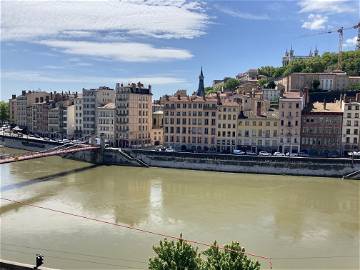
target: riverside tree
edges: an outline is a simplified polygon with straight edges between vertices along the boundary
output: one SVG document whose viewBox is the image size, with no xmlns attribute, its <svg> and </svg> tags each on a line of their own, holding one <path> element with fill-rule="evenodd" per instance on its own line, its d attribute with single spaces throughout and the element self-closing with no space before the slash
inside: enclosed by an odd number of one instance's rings
<svg viewBox="0 0 360 270">
<path fill-rule="evenodd" d="M 4 101 L 0 101 L 0 119 L 1 123 L 3 123 L 9 120 L 9 103 Z"/>
<path fill-rule="evenodd" d="M 260 270 L 260 262 L 249 259 L 245 253 L 245 249 L 237 242 L 233 242 L 223 248 L 219 247 L 216 242 L 209 248 L 200 254 L 197 248 L 195 248 L 185 241 L 180 238 L 178 241 L 169 240 L 165 239 L 160 242 L 159 246 L 154 246 L 153 249 L 156 254 L 154 258 L 150 258 L 149 263 L 149 269 L 152 270 Z"/>
</svg>

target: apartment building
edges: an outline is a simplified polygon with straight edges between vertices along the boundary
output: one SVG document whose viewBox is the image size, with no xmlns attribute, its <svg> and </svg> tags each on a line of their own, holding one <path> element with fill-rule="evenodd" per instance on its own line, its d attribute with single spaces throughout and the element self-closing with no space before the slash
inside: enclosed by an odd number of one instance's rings
<svg viewBox="0 0 360 270">
<path fill-rule="evenodd" d="M 95 135 L 97 131 L 96 126 L 96 109 L 109 103 L 115 103 L 115 91 L 108 87 L 103 86 L 96 89 L 82 89 L 82 95 L 83 99 L 82 100 L 83 105 L 82 106 L 82 113 L 83 117 L 82 124 L 82 135 L 87 136 Z"/>
<path fill-rule="evenodd" d="M 139 82 L 138 84 L 133 83 L 126 86 L 117 82 L 116 87 L 115 110 L 115 145 L 121 147 L 143 147 L 151 144 L 151 139 L 150 134 L 151 130 L 152 104 L 152 99 L 151 86 L 145 89 L 144 85 Z"/>
<path fill-rule="evenodd" d="M 304 106 L 304 97 L 302 92 L 288 92 L 279 97 L 279 119 L 280 123 L 279 128 L 279 150 L 284 153 L 288 152 L 295 153 L 300 152 L 301 120 L 301 113 Z"/>
<path fill-rule="evenodd" d="M 267 112 L 263 113 L 258 113 L 251 111 L 241 112 L 238 118 L 237 127 L 237 148 L 246 151 L 251 151 L 255 152 L 264 151 L 273 152 L 278 151 L 279 147 L 279 111 L 270 108 Z"/>
<path fill-rule="evenodd" d="M 97 132 L 96 134 L 98 138 L 103 137 L 110 145 L 114 145 L 114 134 L 115 108 L 115 104 L 113 103 L 109 103 L 105 105 L 97 108 L 96 117 L 97 125 Z"/>
<path fill-rule="evenodd" d="M 227 100 L 223 100 L 221 104 L 218 106 L 217 115 L 217 136 L 216 151 L 221 152 L 232 153 L 234 149 L 236 149 L 236 145 L 237 122 L 238 116 L 240 112 L 240 107 L 239 103 L 233 101 Z"/>
<path fill-rule="evenodd" d="M 177 150 L 206 151 L 216 151 L 216 132 L 217 110 L 218 98 L 199 96 L 196 95 L 190 96 L 179 95 L 164 97 L 164 143 L 166 146 L 170 146 Z"/>
<path fill-rule="evenodd" d="M 359 120 L 360 112 L 360 105 L 359 94 L 356 99 L 352 101 L 342 102 L 343 117 L 342 128 L 342 138 L 343 150 L 344 152 L 357 151 L 359 150 L 359 128 L 360 118 Z"/>
<path fill-rule="evenodd" d="M 39 134 L 45 137 L 48 133 L 48 116 L 49 106 L 48 102 L 38 102 L 40 103 L 35 103 L 28 107 L 28 117 L 27 121 L 28 129 L 31 132 Z"/>
<path fill-rule="evenodd" d="M 76 121 L 75 112 L 75 105 L 73 104 L 68 104 L 68 105 L 64 107 L 63 112 L 64 116 L 63 123 L 64 129 L 66 130 L 66 134 L 67 138 L 74 138 L 76 127 L 75 119 Z"/>
<path fill-rule="evenodd" d="M 83 98 L 81 93 L 80 95 L 78 95 L 74 98 L 75 112 L 75 126 L 74 135 L 76 138 L 80 138 L 82 137 L 83 123 Z"/>
<path fill-rule="evenodd" d="M 323 156 L 334 155 L 341 155 L 342 149 L 342 123 L 343 113 L 340 101 L 334 103 L 318 102 L 309 105 L 303 110 L 301 118 L 301 150 L 306 152 L 311 155 L 319 155 Z"/>
<path fill-rule="evenodd" d="M 164 142 L 163 130 L 164 124 L 164 114 L 161 107 L 161 110 L 158 110 L 152 113 L 152 122 L 151 137 L 151 141 L 153 145 L 162 145 Z M 154 109 L 154 103 L 153 105 L 153 111 Z"/>
</svg>

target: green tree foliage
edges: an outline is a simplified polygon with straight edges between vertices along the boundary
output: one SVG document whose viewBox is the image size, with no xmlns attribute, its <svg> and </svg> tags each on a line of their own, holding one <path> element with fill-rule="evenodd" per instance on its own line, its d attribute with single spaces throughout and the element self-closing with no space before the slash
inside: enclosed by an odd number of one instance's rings
<svg viewBox="0 0 360 270">
<path fill-rule="evenodd" d="M 237 86 L 239 86 L 240 83 L 239 80 L 238 80 L 234 78 L 231 78 L 227 80 L 224 84 L 224 89 L 229 90 L 235 90 Z"/>
<path fill-rule="evenodd" d="M 207 94 L 216 93 L 217 92 L 215 88 L 211 87 L 205 87 L 205 92 L 207 96 Z"/>
<path fill-rule="evenodd" d="M 156 254 L 155 258 L 150 258 L 149 263 L 149 270 L 188 270 L 192 269 L 195 270 L 199 270 L 201 265 L 201 259 L 197 249 L 194 249 L 191 245 L 184 241 L 180 240 L 175 243 L 174 241 L 169 241 L 165 239 L 161 241 L 159 246 L 154 246 L 153 249 Z"/>
<path fill-rule="evenodd" d="M 282 76 L 286 76 L 294 72 L 304 72 L 308 73 L 315 72 L 328 72 L 333 71 L 337 69 L 338 55 L 337 53 L 331 53 L 327 52 L 320 56 L 314 57 L 306 59 L 301 59 L 295 60 L 291 62 L 285 67 L 281 67 L 265 66 L 258 69 L 260 75 L 264 75 L 271 78 L 277 78 Z M 353 76 L 360 75 L 360 51 L 349 51 L 343 52 L 342 58 L 343 62 L 342 70 L 346 72 L 349 75 Z"/>
<path fill-rule="evenodd" d="M 211 270 L 238 270 L 242 269 L 247 270 L 260 270 L 260 263 L 256 261 L 255 262 L 248 258 L 245 253 L 245 249 L 237 242 L 233 242 L 229 245 L 225 245 L 224 249 L 220 249 L 216 242 L 215 242 L 213 246 L 204 252 L 204 255 L 206 255 L 206 259 L 203 263 L 202 269 Z"/>
<path fill-rule="evenodd" d="M 320 85 L 320 81 L 318 80 L 313 80 L 312 84 L 312 88 L 315 90 L 317 90 Z"/>
<path fill-rule="evenodd" d="M 0 101 L 0 120 L 3 124 L 4 122 L 9 120 L 9 103 L 4 101 Z"/>
<path fill-rule="evenodd" d="M 198 249 L 193 247 L 189 244 L 182 240 L 178 240 L 176 243 L 172 241 L 165 240 L 160 242 L 160 246 L 152 247 L 157 255 L 149 260 L 149 269 L 152 270 L 226 270 L 260 270 L 260 263 L 256 261 L 253 261 L 246 256 L 245 249 L 241 247 L 239 243 L 235 242 L 225 246 L 224 249 L 220 249 L 216 242 L 215 242 L 213 246 L 206 250 L 202 253 L 198 253 Z"/>
<path fill-rule="evenodd" d="M 258 81 L 259 85 L 264 87 L 268 82 L 268 79 L 263 78 Z"/>
</svg>

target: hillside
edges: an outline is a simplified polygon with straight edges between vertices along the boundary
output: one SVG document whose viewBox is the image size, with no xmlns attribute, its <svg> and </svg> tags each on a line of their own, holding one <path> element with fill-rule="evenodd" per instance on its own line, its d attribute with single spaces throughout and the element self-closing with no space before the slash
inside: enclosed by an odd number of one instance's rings
<svg viewBox="0 0 360 270">
<path fill-rule="evenodd" d="M 337 53 L 331 53 L 327 52 L 322 55 L 308 59 L 298 60 L 293 61 L 285 67 L 281 67 L 265 66 L 259 68 L 259 74 L 264 75 L 271 78 L 278 78 L 282 76 L 286 76 L 294 72 L 304 72 L 308 73 L 315 72 L 328 72 L 337 69 L 338 55 Z M 343 52 L 343 70 L 348 74 L 352 76 L 360 76 L 360 51 L 359 50 L 355 51 L 349 51 Z"/>
</svg>

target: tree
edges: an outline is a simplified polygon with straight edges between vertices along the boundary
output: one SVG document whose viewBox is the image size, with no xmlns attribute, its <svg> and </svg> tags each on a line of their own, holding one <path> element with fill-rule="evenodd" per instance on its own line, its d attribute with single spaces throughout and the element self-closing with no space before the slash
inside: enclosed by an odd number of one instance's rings
<svg viewBox="0 0 360 270">
<path fill-rule="evenodd" d="M 237 242 L 233 242 L 229 245 L 226 245 L 222 250 L 215 241 L 213 246 L 209 248 L 202 253 L 198 253 L 198 250 L 194 248 L 183 240 L 181 239 L 176 242 L 164 239 L 164 241 L 160 241 L 160 245 L 152 248 L 156 254 L 155 258 L 151 258 L 149 261 L 149 269 L 152 270 L 226 270 L 260 270 L 260 263 L 249 259 L 245 253 L 245 249 Z M 201 257 L 203 254 L 204 258 Z"/>
<path fill-rule="evenodd" d="M 188 270 L 186 269 L 200 270 L 201 264 L 201 259 L 197 249 L 194 248 L 189 244 L 181 239 L 176 242 L 165 239 L 161 241 L 159 246 L 154 246 L 153 249 L 156 254 L 156 258 L 150 258 L 149 263 L 149 269 L 152 270 Z"/>
<path fill-rule="evenodd" d="M 239 80 L 238 80 L 234 78 L 231 78 L 227 80 L 224 84 L 224 88 L 227 90 L 235 90 L 236 87 L 240 84 Z"/>
<path fill-rule="evenodd" d="M 0 120 L 3 124 L 5 121 L 9 121 L 9 103 L 4 101 L 0 101 Z"/>
<path fill-rule="evenodd" d="M 247 270 L 260 270 L 260 263 L 257 261 L 253 261 L 247 257 L 245 253 L 245 249 L 237 242 L 233 242 L 229 245 L 225 245 L 224 249 L 220 249 L 216 242 L 215 242 L 213 246 L 205 251 L 203 254 L 206 255 L 206 260 L 203 264 L 202 269 L 211 270 L 240 270 L 238 269 Z"/>
<path fill-rule="evenodd" d="M 260 86 L 264 87 L 268 82 L 268 80 L 264 78 L 263 78 L 258 81 L 258 82 Z"/>
<path fill-rule="evenodd" d="M 270 81 L 267 85 L 267 88 L 274 89 L 276 88 L 276 83 L 274 81 Z"/>
<path fill-rule="evenodd" d="M 207 94 L 216 93 L 217 92 L 216 89 L 215 89 L 212 87 L 205 87 L 205 93 Z"/>
</svg>

